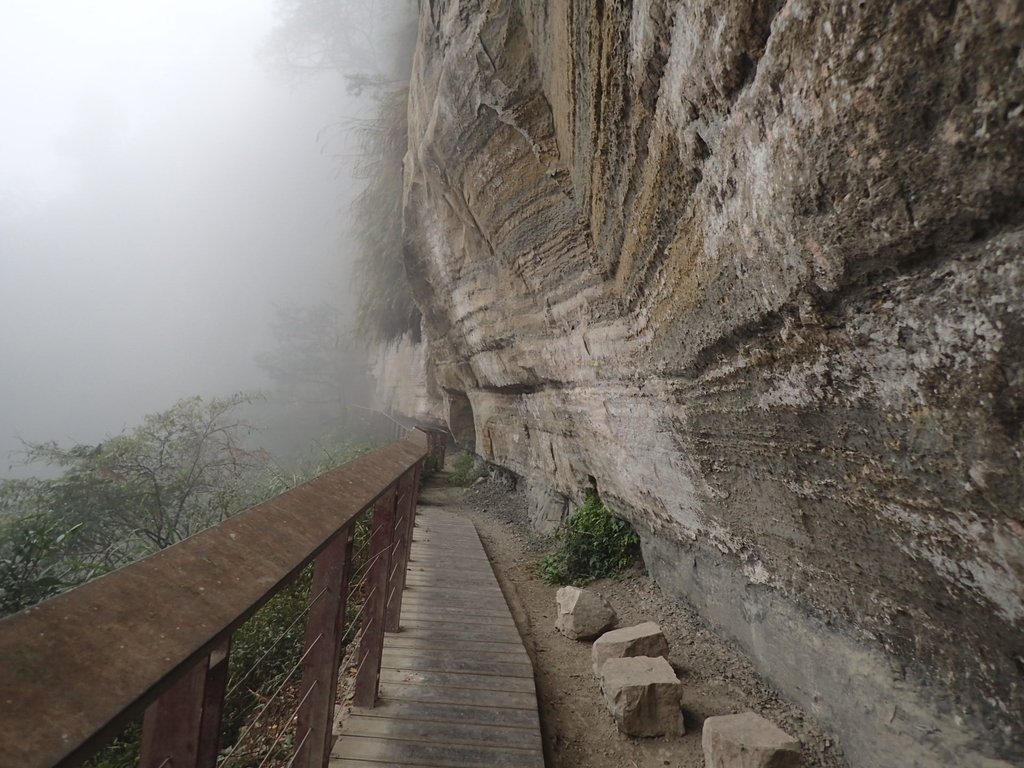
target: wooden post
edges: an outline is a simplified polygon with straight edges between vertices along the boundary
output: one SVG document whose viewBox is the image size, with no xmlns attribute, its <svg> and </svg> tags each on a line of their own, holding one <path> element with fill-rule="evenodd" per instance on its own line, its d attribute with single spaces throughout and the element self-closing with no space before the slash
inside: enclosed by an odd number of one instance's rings
<svg viewBox="0 0 1024 768">
<path fill-rule="evenodd" d="M 404 474 L 400 480 L 399 487 L 400 498 L 392 558 L 387 589 L 388 598 L 385 628 L 386 632 L 397 632 L 400 628 L 400 617 L 403 591 L 405 586 L 406 572 L 413 528 L 420 462 Z"/>
<path fill-rule="evenodd" d="M 315 560 L 310 595 L 312 603 L 307 617 L 304 649 L 309 651 L 304 662 L 301 690 L 302 696 L 297 718 L 295 741 L 297 748 L 293 765 L 303 768 L 325 768 L 329 760 L 332 743 L 333 719 L 349 582 L 353 541 L 353 524 L 349 523 L 320 553 Z"/>
<path fill-rule="evenodd" d="M 217 764 L 219 742 L 221 723 L 229 672 L 230 638 L 223 641 L 221 647 L 211 652 L 209 659 L 209 668 L 206 680 L 202 718 L 200 728 L 200 741 L 198 755 L 198 767 L 203 768 L 214 768 Z"/>
<path fill-rule="evenodd" d="M 387 586 L 396 515 L 397 484 L 392 486 L 375 504 L 369 546 L 370 567 L 368 573 L 367 586 L 369 593 L 363 608 L 363 630 L 358 653 L 358 665 L 353 702 L 355 706 L 372 708 L 376 703 L 386 619 Z"/>
<path fill-rule="evenodd" d="M 171 765 L 177 768 L 213 768 L 216 764 L 219 729 L 227 669 L 227 646 L 222 650 L 206 656 L 148 707 L 144 716 L 138 768 L 160 768 Z"/>
</svg>

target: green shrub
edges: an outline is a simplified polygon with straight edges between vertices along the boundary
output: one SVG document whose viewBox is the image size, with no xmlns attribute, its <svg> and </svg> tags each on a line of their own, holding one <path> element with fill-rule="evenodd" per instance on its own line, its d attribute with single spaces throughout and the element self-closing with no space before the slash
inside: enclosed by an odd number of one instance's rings
<svg viewBox="0 0 1024 768">
<path fill-rule="evenodd" d="M 449 477 L 449 482 L 454 485 L 466 487 L 473 485 L 478 479 L 487 475 L 487 468 L 483 462 L 479 462 L 474 454 L 467 452 L 462 452 L 453 462 L 453 467 Z"/>
<path fill-rule="evenodd" d="M 269 696 L 282 682 L 301 656 L 304 642 L 305 623 L 304 618 L 310 597 L 311 566 L 307 566 L 296 580 L 273 597 L 234 632 L 231 641 L 228 688 L 230 695 L 226 697 L 222 720 L 222 744 L 234 744 L 241 730 L 252 715 L 260 701 Z"/>
<path fill-rule="evenodd" d="M 70 526 L 44 513 L 32 513 L 19 516 L 0 517 L 0 617 L 14 613 L 59 593 L 84 581 L 98 568 L 92 569 L 69 556 L 69 546 L 85 523 L 80 523 Z"/>
<path fill-rule="evenodd" d="M 84 768 L 134 768 L 138 765 L 139 749 L 141 734 L 141 718 L 128 726 L 116 737 L 96 754 L 83 763 Z"/>
<path fill-rule="evenodd" d="M 540 576 L 548 583 L 559 585 L 582 585 L 599 578 L 618 576 L 639 557 L 639 537 L 628 523 L 612 515 L 603 504 L 596 492 L 590 492 L 581 508 L 561 525 L 555 535 L 556 549 L 543 558 L 539 565 Z"/>
</svg>

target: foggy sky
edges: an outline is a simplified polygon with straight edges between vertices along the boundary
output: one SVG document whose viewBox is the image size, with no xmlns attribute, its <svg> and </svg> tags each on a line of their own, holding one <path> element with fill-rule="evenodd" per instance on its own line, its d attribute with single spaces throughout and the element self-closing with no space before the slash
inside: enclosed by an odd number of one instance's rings
<svg viewBox="0 0 1024 768">
<path fill-rule="evenodd" d="M 28 1 L 0 5 L 0 356 L 0 475 L 5 474 L 16 439 L 94 442 L 189 394 L 216 395 L 265 386 L 253 358 L 271 343 L 268 328 L 275 304 L 311 303 L 339 297 L 345 291 L 345 209 L 355 187 L 338 157 L 350 151 L 337 123 L 366 109 L 366 103 L 347 93 L 340 75 L 325 76 L 292 88 L 257 59 L 254 53 L 274 24 L 271 0 Z"/>
</svg>

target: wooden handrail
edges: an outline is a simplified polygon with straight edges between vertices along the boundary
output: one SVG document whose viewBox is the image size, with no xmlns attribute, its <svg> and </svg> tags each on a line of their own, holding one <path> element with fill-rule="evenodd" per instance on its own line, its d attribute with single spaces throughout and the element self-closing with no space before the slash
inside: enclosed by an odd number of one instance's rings
<svg viewBox="0 0 1024 768">
<path fill-rule="evenodd" d="M 217 750 L 201 740 L 216 732 L 223 695 L 223 676 L 231 633 L 311 562 L 317 561 L 313 580 L 343 594 L 335 580 L 349 578 L 352 526 L 358 515 L 386 496 L 397 502 L 397 485 L 411 489 L 429 447 L 436 450 L 437 438 L 415 429 L 410 436 L 341 466 L 162 551 L 0 621 L 0 766 L 39 768 L 79 765 L 148 707 L 143 735 L 142 764 L 212 765 Z M 326 624 L 321 632 L 306 634 L 330 645 L 330 653 L 309 653 L 329 670 L 307 666 L 303 679 L 336 682 L 340 636 L 337 613 L 345 614 L 343 600 L 309 613 Z M 317 747 L 297 765 L 326 765 L 330 731 L 311 735 Z M 305 721 L 330 729 L 330 717 L 307 715 Z"/>
</svg>

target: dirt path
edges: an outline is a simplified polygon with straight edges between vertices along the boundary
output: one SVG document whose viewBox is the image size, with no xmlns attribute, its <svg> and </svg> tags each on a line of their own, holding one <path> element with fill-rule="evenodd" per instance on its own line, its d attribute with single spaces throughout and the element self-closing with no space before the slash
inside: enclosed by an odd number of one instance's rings
<svg viewBox="0 0 1024 768">
<path fill-rule="evenodd" d="M 535 666 L 548 766 L 560 768 L 699 768 L 704 765 L 700 743 L 700 725 L 707 716 L 752 710 L 767 717 L 804 743 L 805 768 L 845 768 L 846 764 L 831 741 L 810 717 L 772 691 L 734 647 L 718 638 L 689 606 L 665 596 L 653 581 L 639 570 L 618 581 L 603 580 L 590 585 L 604 596 L 619 613 L 619 627 L 650 620 L 659 622 L 671 646 L 670 660 L 684 684 L 683 703 L 687 734 L 681 738 L 632 739 L 619 733 L 602 703 L 598 683 L 591 670 L 590 644 L 572 641 L 555 632 L 555 587 L 544 583 L 534 574 L 534 565 L 548 548 L 548 542 L 529 527 L 524 496 L 500 482 L 489 481 L 467 489 L 450 486 L 442 476 L 433 478 L 423 492 L 421 503 L 443 505 L 474 520 Z"/>
</svg>

